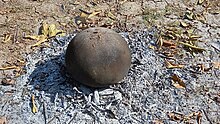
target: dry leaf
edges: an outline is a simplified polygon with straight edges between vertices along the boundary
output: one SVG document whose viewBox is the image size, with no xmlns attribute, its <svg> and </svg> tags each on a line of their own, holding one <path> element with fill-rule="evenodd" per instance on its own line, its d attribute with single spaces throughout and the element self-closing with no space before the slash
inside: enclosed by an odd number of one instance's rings
<svg viewBox="0 0 220 124">
<path fill-rule="evenodd" d="M 7 120 L 6 117 L 0 117 L 0 124 L 7 124 Z"/>
<path fill-rule="evenodd" d="M 43 22 L 42 27 L 42 33 L 44 36 L 48 36 L 49 33 L 48 29 L 49 31 L 49 25 L 47 23 Z"/>
<path fill-rule="evenodd" d="M 206 20 L 204 16 L 200 14 L 196 14 L 195 17 L 195 19 L 203 23 L 206 23 Z"/>
<path fill-rule="evenodd" d="M 197 118 L 195 119 L 197 119 L 197 123 L 200 124 L 201 124 L 201 120 L 202 114 L 199 110 L 198 112 L 194 112 L 189 114 L 189 115 L 184 116 L 184 120 L 189 120 Z"/>
<path fill-rule="evenodd" d="M 88 14 L 84 12 L 81 12 L 80 17 L 83 18 L 87 18 L 88 16 Z"/>
<path fill-rule="evenodd" d="M 115 20 L 116 20 L 116 16 L 114 15 L 110 12 L 109 11 L 107 15 L 110 19 Z"/>
<path fill-rule="evenodd" d="M 11 39 L 11 34 L 5 34 L 3 43 L 6 43 L 10 41 Z"/>
<path fill-rule="evenodd" d="M 201 124 L 202 117 L 202 113 L 200 112 L 198 112 L 197 117 L 197 123 L 200 124 Z"/>
<path fill-rule="evenodd" d="M 173 120 L 174 121 L 178 121 L 183 120 L 184 115 L 182 114 L 171 112 L 169 113 L 168 114 L 169 119 Z"/>
<path fill-rule="evenodd" d="M 164 124 L 162 120 L 153 120 L 153 122 L 152 120 L 153 124 Z"/>
<path fill-rule="evenodd" d="M 202 51 L 206 51 L 204 50 L 206 49 L 198 47 L 187 43 L 182 42 L 178 42 L 181 44 L 194 49 Z"/>
<path fill-rule="evenodd" d="M 189 11 L 187 11 L 185 15 L 187 19 L 192 20 L 193 20 L 194 14 L 193 12 Z"/>
<path fill-rule="evenodd" d="M 15 80 L 10 78 L 3 78 L 2 80 L 2 84 L 5 85 L 14 85 L 15 84 Z"/>
<path fill-rule="evenodd" d="M 175 48 L 176 46 L 176 44 L 169 40 L 163 40 L 163 44 L 162 45 L 166 47 L 171 47 L 171 46 Z"/>
<path fill-rule="evenodd" d="M 0 70 L 7 70 L 20 68 L 17 66 L 8 66 L 6 67 L 0 67 Z"/>
<path fill-rule="evenodd" d="M 32 47 L 36 47 L 40 45 L 48 40 L 46 36 L 42 35 L 38 35 L 38 42 L 30 46 Z"/>
<path fill-rule="evenodd" d="M 172 63 L 166 60 L 165 59 L 166 66 L 168 69 L 177 68 L 183 68 L 184 66 L 185 65 L 181 65 L 179 64 L 180 65 L 174 64 Z"/>
<path fill-rule="evenodd" d="M 56 36 L 57 32 L 57 30 L 55 24 L 50 24 L 48 30 L 49 28 L 48 33 L 49 31 L 49 37 L 53 37 Z"/>
<path fill-rule="evenodd" d="M 190 36 L 194 31 L 194 29 L 189 29 L 186 31 Z"/>
<path fill-rule="evenodd" d="M 203 36 L 196 35 L 192 35 L 190 36 L 189 37 L 189 38 L 196 39 L 201 38 Z"/>
<path fill-rule="evenodd" d="M 38 40 L 46 39 L 47 36 L 41 35 L 27 35 L 23 37 L 27 39 L 37 40 L 40 41 Z"/>
<path fill-rule="evenodd" d="M 203 0 L 198 0 L 197 4 L 198 3 L 200 5 L 205 1 Z"/>
<path fill-rule="evenodd" d="M 180 25 L 183 27 L 188 27 L 190 25 L 186 23 L 182 21 L 181 20 Z"/>
<path fill-rule="evenodd" d="M 88 17 L 89 19 L 95 16 L 101 12 L 99 11 L 97 12 L 92 12 L 91 15 L 90 13 Z"/>
<path fill-rule="evenodd" d="M 182 80 L 175 74 L 171 77 L 172 79 L 175 83 L 173 83 L 173 87 L 174 86 L 177 88 L 185 88 L 186 86 L 184 82 L 182 81 L 184 80 Z"/>
<path fill-rule="evenodd" d="M 158 42 L 157 40 L 157 45 L 159 49 L 161 48 L 163 44 L 163 40 L 162 37 L 159 37 Z"/>
<path fill-rule="evenodd" d="M 148 47 L 153 50 L 155 49 L 155 46 L 151 45 L 148 46 Z"/>
<path fill-rule="evenodd" d="M 31 96 L 32 106 L 32 111 L 33 113 L 37 113 L 38 110 L 35 103 L 35 96 L 33 95 Z"/>
<path fill-rule="evenodd" d="M 58 30 L 55 25 L 56 24 L 53 24 L 49 25 L 48 31 L 49 33 L 49 37 L 53 37 L 57 35 L 58 34 L 61 36 L 65 36 L 65 32 L 64 34 L 63 30 Z"/>
<path fill-rule="evenodd" d="M 215 69 L 220 69 L 220 62 L 213 62 L 213 65 Z"/>
<path fill-rule="evenodd" d="M 220 10 L 213 10 L 213 9 L 208 12 L 215 15 L 220 14 Z"/>
</svg>

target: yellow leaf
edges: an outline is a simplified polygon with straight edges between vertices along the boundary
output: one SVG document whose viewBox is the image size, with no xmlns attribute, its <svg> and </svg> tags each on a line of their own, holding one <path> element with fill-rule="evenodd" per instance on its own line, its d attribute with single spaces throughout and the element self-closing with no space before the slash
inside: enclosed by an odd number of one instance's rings
<svg viewBox="0 0 220 124">
<path fill-rule="evenodd" d="M 52 24 L 50 25 L 49 26 L 49 37 L 53 37 L 57 35 L 58 33 L 65 33 L 61 30 L 58 30 L 55 25 L 56 24 Z M 63 34 L 63 35 L 64 35 L 65 34 Z"/>
<path fill-rule="evenodd" d="M 57 32 L 57 30 L 55 24 L 50 24 L 49 27 L 49 37 L 51 37 L 56 36 Z"/>
<path fill-rule="evenodd" d="M 11 39 L 11 35 L 10 34 L 6 34 L 4 37 L 4 39 L 3 43 L 6 43 L 10 41 Z"/>
<path fill-rule="evenodd" d="M 184 27 L 188 27 L 190 25 L 186 23 L 182 21 L 181 20 L 180 25 Z"/>
<path fill-rule="evenodd" d="M 199 1 L 196 3 L 201 4 L 205 1 L 203 0 L 197 0 Z"/>
<path fill-rule="evenodd" d="M 148 47 L 153 50 L 156 48 L 152 45 L 149 45 Z"/>
<path fill-rule="evenodd" d="M 157 44 L 160 50 L 161 46 L 162 48 L 163 42 L 163 41 L 162 37 L 159 37 Z"/>
<path fill-rule="evenodd" d="M 170 78 L 176 83 L 173 83 L 173 87 L 174 86 L 177 88 L 185 88 L 186 86 L 184 82 L 175 74 Z"/>
<path fill-rule="evenodd" d="M 8 66 L 6 67 L 0 67 L 0 70 L 7 70 L 20 68 L 16 66 Z"/>
<path fill-rule="evenodd" d="M 168 69 L 179 68 L 183 68 L 185 66 L 183 65 L 177 64 L 179 65 L 175 64 L 174 64 L 166 60 L 165 61 L 166 66 Z"/>
<path fill-rule="evenodd" d="M 41 38 L 42 37 L 46 37 L 43 35 L 27 35 L 23 37 L 25 38 L 34 40 L 38 40 L 38 42 Z"/>
<path fill-rule="evenodd" d="M 194 29 L 189 29 L 188 28 L 187 33 L 191 35 L 194 31 Z"/>
<path fill-rule="evenodd" d="M 86 18 L 90 15 L 88 14 L 83 11 L 81 11 L 80 17 L 82 18 Z"/>
<path fill-rule="evenodd" d="M 201 36 L 197 35 L 191 35 L 190 38 L 195 39 L 201 38 Z"/>
<path fill-rule="evenodd" d="M 116 16 L 114 15 L 110 12 L 109 11 L 107 15 L 110 19 L 115 20 L 116 18 Z"/>
<path fill-rule="evenodd" d="M 194 16 L 193 12 L 187 11 L 185 15 L 187 18 L 187 19 L 192 20 L 193 20 L 193 16 Z"/>
<path fill-rule="evenodd" d="M 35 103 L 35 96 L 33 95 L 31 96 L 32 104 L 32 111 L 33 113 L 37 113 L 38 110 Z"/>
<path fill-rule="evenodd" d="M 41 39 L 36 43 L 30 46 L 32 47 L 36 47 L 47 41 L 49 39 L 47 39 L 43 37 L 41 38 L 43 39 Z"/>
<path fill-rule="evenodd" d="M 203 48 L 198 47 L 193 45 L 187 44 L 189 43 L 180 42 L 179 43 L 191 48 L 198 50 L 205 51 L 205 49 Z"/>
<path fill-rule="evenodd" d="M 49 34 L 49 25 L 47 23 L 43 22 L 42 27 L 42 33 L 45 37 L 46 36 Z"/>
<path fill-rule="evenodd" d="M 200 14 L 196 14 L 195 17 L 195 19 L 202 22 L 202 23 L 206 23 L 206 20 L 204 16 Z"/>
<path fill-rule="evenodd" d="M 90 13 L 88 17 L 89 19 L 95 16 L 101 12 L 99 11 L 97 12 L 92 12 L 91 15 Z"/>
</svg>

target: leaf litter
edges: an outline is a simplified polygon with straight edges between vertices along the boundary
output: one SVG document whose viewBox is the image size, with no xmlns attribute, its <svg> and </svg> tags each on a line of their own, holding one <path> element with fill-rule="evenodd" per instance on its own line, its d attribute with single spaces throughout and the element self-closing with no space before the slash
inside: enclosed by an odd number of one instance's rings
<svg viewBox="0 0 220 124">
<path fill-rule="evenodd" d="M 32 39 L 33 40 L 37 40 L 38 42 L 30 46 L 33 47 L 37 47 L 49 40 L 51 38 L 56 36 L 57 35 L 61 36 L 65 36 L 65 35 L 64 31 L 60 30 L 57 29 L 55 24 L 48 24 L 45 22 L 42 23 L 41 31 L 40 29 L 41 34 L 39 35 L 25 35 L 24 38 Z"/>
</svg>

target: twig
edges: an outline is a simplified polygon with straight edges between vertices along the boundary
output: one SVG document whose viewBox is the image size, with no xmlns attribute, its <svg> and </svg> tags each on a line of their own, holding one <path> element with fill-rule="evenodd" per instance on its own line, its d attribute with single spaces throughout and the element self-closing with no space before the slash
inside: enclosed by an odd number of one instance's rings
<svg viewBox="0 0 220 124">
<path fill-rule="evenodd" d="M 43 117 L 44 115 L 45 124 L 47 124 L 47 120 L 46 113 L 47 113 L 46 106 L 44 100 L 43 101 Z"/>
<path fill-rule="evenodd" d="M 201 110 L 205 113 L 204 114 L 209 122 L 211 124 L 213 124 L 209 118 L 206 111 L 203 109 Z"/>
<path fill-rule="evenodd" d="M 18 27 L 17 25 L 16 29 L 13 40 L 13 43 L 17 43 L 18 33 Z"/>
<path fill-rule="evenodd" d="M 68 109 L 71 105 L 71 103 L 68 107 L 67 105 L 67 108 L 63 110 L 63 111 L 56 115 L 54 115 L 54 116 L 49 122 L 48 120 L 48 124 L 50 124 L 53 120 L 59 116 Z"/>
<path fill-rule="evenodd" d="M 71 123 L 75 118 L 77 114 L 78 113 L 74 113 L 73 117 L 71 119 L 68 123 L 68 124 L 72 124 Z"/>
</svg>

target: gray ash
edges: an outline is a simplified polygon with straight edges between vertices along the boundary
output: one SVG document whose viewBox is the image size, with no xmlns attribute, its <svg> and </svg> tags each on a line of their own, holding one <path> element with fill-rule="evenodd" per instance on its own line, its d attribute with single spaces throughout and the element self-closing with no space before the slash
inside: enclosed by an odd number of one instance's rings
<svg viewBox="0 0 220 124">
<path fill-rule="evenodd" d="M 215 110 L 220 110 L 220 106 L 215 102 L 207 103 L 211 100 L 209 97 L 202 94 L 203 92 L 198 93 L 194 90 L 203 87 L 199 84 L 195 83 L 197 80 L 185 71 L 179 69 L 169 70 L 165 69 L 163 63 L 163 59 L 156 55 L 152 49 L 149 49 L 149 45 L 153 44 L 156 40 L 153 36 L 156 30 L 151 31 L 142 31 L 131 34 L 129 33 L 121 33 L 128 43 L 132 54 L 132 65 L 126 77 L 119 84 L 105 88 L 94 89 L 81 85 L 76 82 L 76 85 L 71 85 L 67 82 L 74 82 L 74 80 L 70 79 L 65 71 L 64 57 L 67 46 L 69 42 L 75 35 L 71 35 L 64 37 L 58 37 L 51 42 L 50 43 L 51 47 L 39 50 L 32 54 L 26 56 L 27 62 L 26 69 L 27 73 L 19 78 L 17 80 L 16 87 L 0 87 L 2 89 L 1 94 L 10 89 L 15 89 L 16 93 L 6 99 L 11 102 L 6 102 L 0 106 L 1 115 L 7 115 L 9 123 L 33 123 L 37 124 L 48 123 L 127 123 L 152 123 L 157 120 L 160 120 L 165 123 L 169 123 L 173 122 L 167 117 L 167 112 L 177 111 L 186 115 L 196 111 L 208 111 L 211 117 L 207 118 L 203 115 L 202 122 L 207 123 L 210 121 L 215 122 L 219 121 L 220 113 Z M 181 73 L 183 77 L 191 80 L 186 82 L 187 90 L 177 89 L 171 85 L 169 76 L 174 73 Z M 36 98 L 36 103 L 38 110 L 34 115 L 31 110 L 31 102 L 30 98 L 33 93 Z M 211 92 L 217 92 L 220 88 L 216 88 Z M 4 103 L 4 97 L 0 102 Z M 200 84 L 204 85 L 205 80 Z M 215 81 L 211 83 L 218 84 Z M 194 82 L 194 88 L 192 85 Z"/>
</svg>

